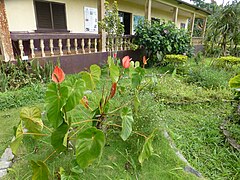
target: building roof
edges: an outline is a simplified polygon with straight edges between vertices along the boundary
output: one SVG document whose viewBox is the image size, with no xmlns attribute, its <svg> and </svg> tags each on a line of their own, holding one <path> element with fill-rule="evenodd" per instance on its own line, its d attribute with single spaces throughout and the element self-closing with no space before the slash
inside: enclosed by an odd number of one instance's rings
<svg viewBox="0 0 240 180">
<path fill-rule="evenodd" d="M 195 8 L 197 10 L 203 11 L 204 12 L 210 15 L 211 15 L 211 12 L 208 11 L 202 8 L 200 8 L 195 5 L 193 5 L 184 1 L 180 0 L 174 0 L 180 4 L 184 4 L 191 7 Z"/>
</svg>

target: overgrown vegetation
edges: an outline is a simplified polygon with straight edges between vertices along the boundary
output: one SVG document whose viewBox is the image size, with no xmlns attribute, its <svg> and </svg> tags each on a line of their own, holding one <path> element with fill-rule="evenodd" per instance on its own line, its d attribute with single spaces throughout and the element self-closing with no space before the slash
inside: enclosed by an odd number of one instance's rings
<svg viewBox="0 0 240 180">
<path fill-rule="evenodd" d="M 31 61 L 22 61 L 18 58 L 16 62 L 3 62 L 5 61 L 0 62 L 0 92 L 4 92 L 8 90 L 15 90 L 24 87 L 24 86 L 33 84 L 39 82 L 44 83 L 49 81 L 53 68 L 53 64 L 50 62 L 45 62 L 44 67 L 40 66 L 38 61 L 35 62 Z"/>
<path fill-rule="evenodd" d="M 227 55 L 239 56 L 240 30 L 239 32 L 240 27 L 240 2 L 236 1 L 234 1 L 230 4 L 228 3 L 227 5 L 223 6 L 219 6 L 215 12 L 208 18 L 208 25 L 206 33 L 205 44 L 205 49 L 208 56 L 214 56 L 218 57 L 222 55 L 226 56 Z"/>
</svg>

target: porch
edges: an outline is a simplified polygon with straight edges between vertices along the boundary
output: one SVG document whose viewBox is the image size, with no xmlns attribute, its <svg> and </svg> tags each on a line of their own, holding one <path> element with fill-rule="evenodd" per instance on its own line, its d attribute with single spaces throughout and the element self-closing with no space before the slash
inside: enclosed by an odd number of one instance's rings
<svg viewBox="0 0 240 180">
<path fill-rule="evenodd" d="M 62 59 L 75 59 L 79 58 L 78 63 L 81 61 L 81 65 L 84 60 L 79 60 L 87 57 L 90 64 L 94 61 L 90 57 L 94 58 L 98 57 L 99 63 L 103 60 L 107 59 L 106 55 L 111 51 L 119 51 L 118 55 L 128 54 L 139 60 L 140 50 L 136 52 L 130 50 L 130 45 L 134 37 L 134 28 L 135 18 L 143 17 L 148 20 L 159 20 L 161 17 L 174 22 L 178 28 L 185 28 L 189 27 L 189 33 L 193 36 L 194 24 L 196 18 L 202 18 L 204 23 L 203 24 L 201 37 L 193 37 L 192 38 L 192 44 L 202 48 L 202 41 L 206 27 L 206 24 L 208 12 L 188 4 L 179 0 L 173 0 L 169 1 L 163 0 L 127 0 L 119 1 L 119 12 L 121 12 L 124 25 L 128 28 L 126 32 L 130 35 L 124 35 L 119 41 L 122 43 L 115 49 L 113 49 L 109 46 L 110 42 L 105 32 L 100 29 L 96 30 L 93 32 L 85 32 L 87 28 L 84 25 L 84 18 L 84 13 L 76 15 L 66 8 L 72 8 L 76 6 L 80 9 L 84 9 L 85 6 L 94 8 L 97 13 L 97 19 L 99 20 L 103 19 L 105 12 L 104 4 L 105 0 L 91 1 L 83 1 L 83 4 L 77 4 L 76 2 L 63 0 L 63 3 L 57 5 L 67 9 L 63 12 L 62 21 L 56 21 L 63 23 L 60 30 L 54 28 L 54 22 L 50 23 L 50 27 L 53 29 L 41 29 L 41 25 L 37 19 L 31 18 L 37 15 L 34 9 L 34 4 L 30 3 L 26 4 L 29 8 L 33 8 L 32 11 L 26 11 L 28 14 L 23 17 L 19 18 L 20 22 L 15 22 L 15 15 L 22 16 L 22 13 L 20 13 L 9 11 L 7 16 L 5 5 L 8 1 L 0 1 L 0 22 L 5 22 L 0 25 L 0 29 L 2 33 L 0 37 L 0 47 L 3 60 L 7 61 L 19 58 L 23 60 L 34 59 L 38 59 L 41 61 L 53 59 L 62 61 Z M 12 9 L 18 7 L 20 2 L 21 1 L 7 4 L 7 8 Z M 25 22 L 24 18 L 28 16 L 32 19 L 30 24 Z M 81 21 L 81 23 L 76 21 L 66 22 L 66 19 L 77 19 Z M 123 19 L 126 14 L 129 19 Z M 100 56 L 106 58 L 100 59 Z M 52 3 L 52 1 L 45 1 L 47 2 Z M 36 1 L 37 2 L 42 3 L 42 1 Z M 125 24 L 125 20 L 129 21 Z"/>
</svg>

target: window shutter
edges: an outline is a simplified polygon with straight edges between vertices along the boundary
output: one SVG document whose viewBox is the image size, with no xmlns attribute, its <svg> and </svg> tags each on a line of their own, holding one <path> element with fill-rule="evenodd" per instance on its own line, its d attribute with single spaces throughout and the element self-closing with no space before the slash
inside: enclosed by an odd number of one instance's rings
<svg viewBox="0 0 240 180">
<path fill-rule="evenodd" d="M 35 1 L 37 21 L 38 28 L 51 29 L 52 29 L 52 23 L 51 16 L 50 3 L 46 2 L 43 2 Z"/>
<path fill-rule="evenodd" d="M 52 9 L 53 19 L 54 29 L 67 29 L 66 22 L 65 6 L 65 4 L 52 3 Z"/>
</svg>

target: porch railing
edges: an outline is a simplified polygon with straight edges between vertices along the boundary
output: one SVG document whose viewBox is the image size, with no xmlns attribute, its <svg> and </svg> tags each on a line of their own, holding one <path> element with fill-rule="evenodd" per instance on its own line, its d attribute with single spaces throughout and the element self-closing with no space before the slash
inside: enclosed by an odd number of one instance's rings
<svg viewBox="0 0 240 180">
<path fill-rule="evenodd" d="M 100 36 L 99 34 L 71 33 L 11 33 L 11 36 L 13 47 L 15 57 L 19 57 L 22 59 L 45 57 L 59 56 L 70 55 L 83 54 L 100 52 L 98 51 Z M 126 35 L 119 39 L 120 45 L 117 49 L 113 49 L 110 45 L 110 40 L 108 37 L 106 40 L 106 51 L 123 50 L 129 50 L 131 42 L 132 42 L 133 36 L 129 35 Z M 114 43 L 117 39 L 111 39 Z"/>
<path fill-rule="evenodd" d="M 125 35 L 120 38 L 111 38 L 107 37 L 106 40 L 106 51 L 110 51 L 129 50 L 131 49 L 131 45 L 133 41 L 134 37 L 134 35 Z M 115 47 L 111 45 L 114 44 L 118 41 L 118 46 Z"/>
<path fill-rule="evenodd" d="M 15 57 L 18 56 L 22 59 L 27 56 L 29 58 L 33 58 L 51 56 L 60 56 L 72 54 L 78 54 L 83 53 L 81 54 L 89 53 L 98 52 L 98 41 L 100 37 L 98 34 L 79 34 L 67 33 L 63 34 L 43 33 L 15 33 L 10 35 L 12 40 Z"/>
</svg>

